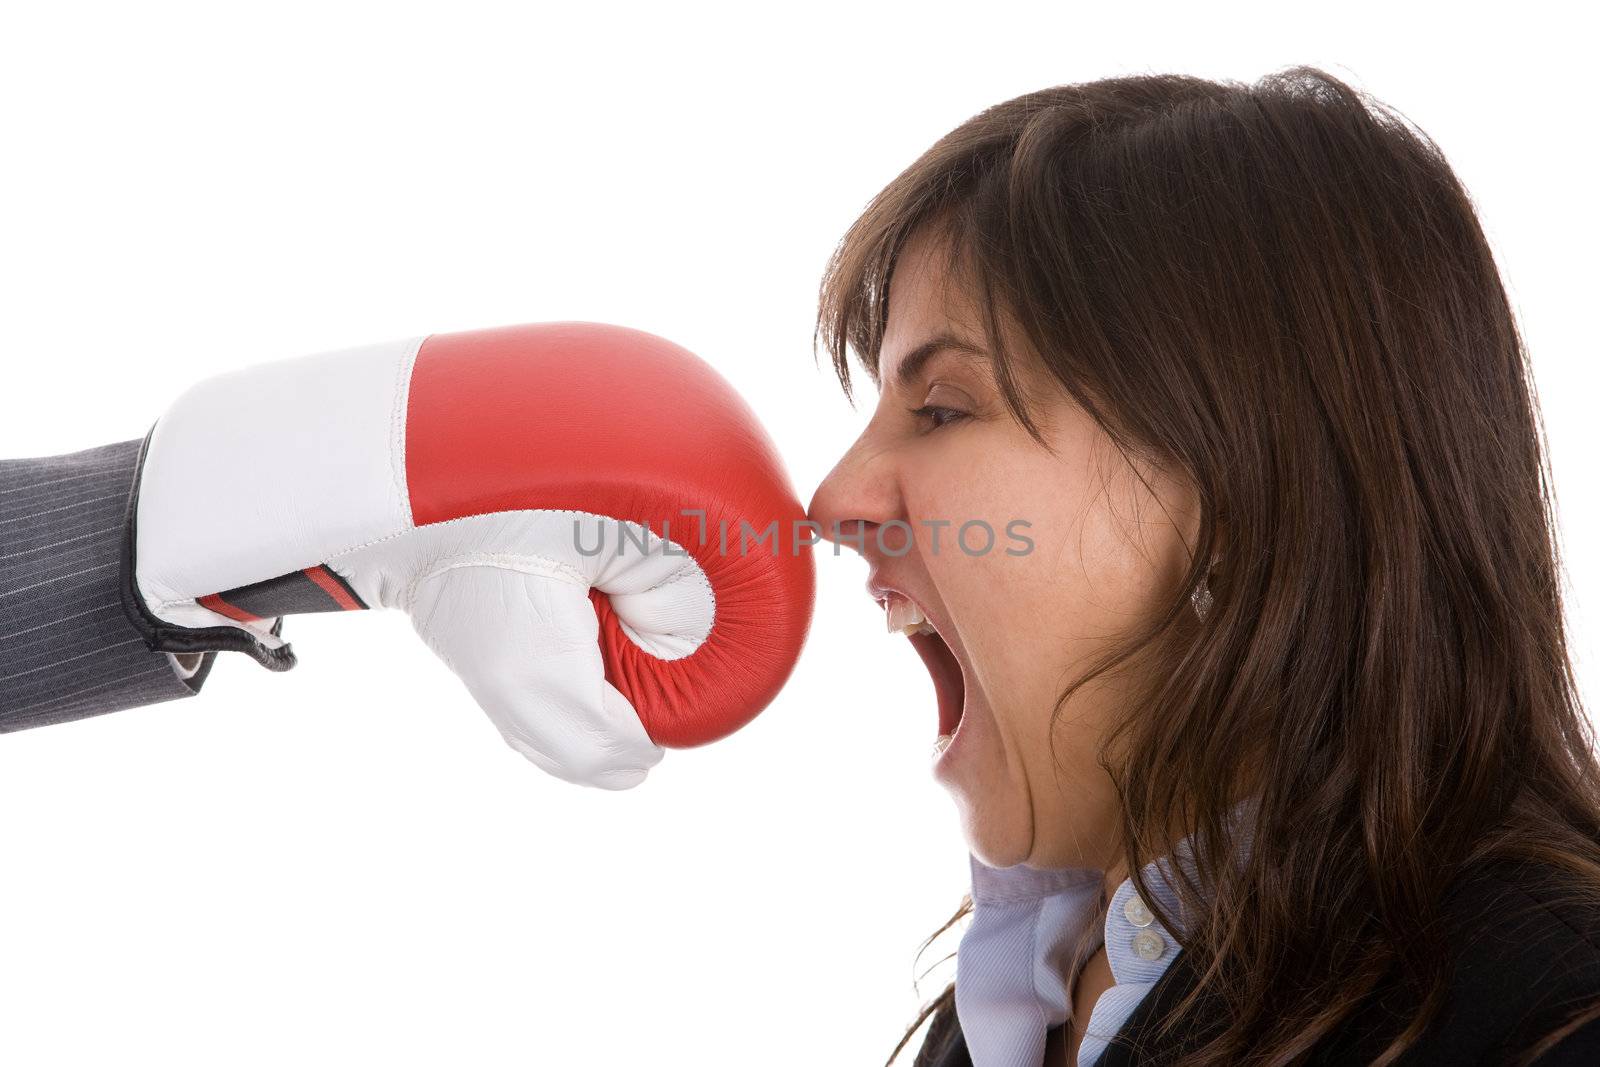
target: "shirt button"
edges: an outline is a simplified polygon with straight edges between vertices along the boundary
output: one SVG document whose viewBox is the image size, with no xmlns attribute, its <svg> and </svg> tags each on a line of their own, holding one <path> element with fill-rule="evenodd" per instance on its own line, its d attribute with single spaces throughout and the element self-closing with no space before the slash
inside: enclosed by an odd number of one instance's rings
<svg viewBox="0 0 1600 1067">
<path fill-rule="evenodd" d="M 1134 953 L 1140 958 L 1147 961 L 1153 961 L 1160 958 L 1164 952 L 1166 947 L 1164 939 L 1152 930 L 1144 929 L 1134 936 L 1131 943 Z"/>
<path fill-rule="evenodd" d="M 1140 928 L 1147 927 L 1153 922 L 1154 916 L 1147 906 L 1138 895 L 1134 894 L 1128 897 L 1123 908 L 1124 914 L 1129 923 L 1135 927 Z"/>
</svg>

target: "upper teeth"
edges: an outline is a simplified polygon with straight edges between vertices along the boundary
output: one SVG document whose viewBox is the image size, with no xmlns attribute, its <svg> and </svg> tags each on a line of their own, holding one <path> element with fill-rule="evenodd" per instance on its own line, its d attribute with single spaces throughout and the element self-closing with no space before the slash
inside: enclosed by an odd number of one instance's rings
<svg viewBox="0 0 1600 1067">
<path fill-rule="evenodd" d="M 922 634 L 935 632 L 933 628 L 917 605 L 906 599 L 899 597 L 891 597 L 887 604 L 887 623 L 890 632 L 898 632 L 905 635 Z"/>
</svg>

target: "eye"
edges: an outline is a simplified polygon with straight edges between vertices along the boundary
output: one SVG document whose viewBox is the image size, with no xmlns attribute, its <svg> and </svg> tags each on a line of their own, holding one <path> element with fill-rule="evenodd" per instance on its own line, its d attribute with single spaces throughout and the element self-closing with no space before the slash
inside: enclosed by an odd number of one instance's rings
<svg viewBox="0 0 1600 1067">
<path fill-rule="evenodd" d="M 916 408 L 910 409 L 910 413 L 919 420 L 926 420 L 931 423 L 931 428 L 938 428 L 968 417 L 968 413 L 956 409 L 935 405 L 926 405 Z"/>
</svg>

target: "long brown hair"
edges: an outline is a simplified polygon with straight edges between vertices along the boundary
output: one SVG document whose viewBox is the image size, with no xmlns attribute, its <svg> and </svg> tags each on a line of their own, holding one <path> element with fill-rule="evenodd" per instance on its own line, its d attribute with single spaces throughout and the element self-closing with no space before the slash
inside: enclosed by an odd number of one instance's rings
<svg viewBox="0 0 1600 1067">
<path fill-rule="evenodd" d="M 1126 864 L 1146 901 L 1141 866 L 1165 852 L 1174 826 L 1196 833 L 1200 882 L 1177 885 L 1185 913 L 1202 915 L 1179 938 L 1209 989 L 1224 998 L 1226 1025 L 1182 1064 L 1289 1064 L 1326 1036 L 1387 976 L 1398 976 L 1416 1009 L 1377 1063 L 1387 1063 L 1416 1041 L 1440 1008 L 1448 979 L 1446 947 L 1434 924 L 1446 888 L 1470 865 L 1496 857 L 1551 862 L 1573 873 L 1580 892 L 1600 893 L 1600 771 L 1568 656 L 1544 433 L 1521 337 L 1474 207 L 1435 142 L 1397 112 L 1321 70 L 1299 65 L 1246 84 L 1181 76 L 1120 77 L 1035 91 L 986 109 L 942 138 L 873 199 L 833 252 L 822 285 L 817 329 L 848 394 L 848 350 L 875 369 L 895 257 L 914 231 L 933 226 L 948 239 L 949 271 L 972 287 L 1008 407 L 1033 431 L 1005 341 L 1008 328 L 1123 451 L 1183 473 L 1197 490 L 1202 521 L 1186 583 L 1166 609 L 1067 689 L 1137 659 L 1148 684 L 1100 755 L 1119 795 Z M 1248 861 L 1239 864 L 1226 817 L 1241 795 L 1257 796 Z M 888 1060 L 928 1018 L 948 1029 L 953 985 L 924 1007 Z M 1202 624 L 1192 616 L 1187 593 L 1205 579 L 1214 600 Z M 1526 1052 L 1529 1059 L 1600 1011 L 1598 1004 Z M 1179 1027 L 1199 990 L 1163 1022 Z M 971 909 L 968 897 L 941 932 Z"/>
</svg>

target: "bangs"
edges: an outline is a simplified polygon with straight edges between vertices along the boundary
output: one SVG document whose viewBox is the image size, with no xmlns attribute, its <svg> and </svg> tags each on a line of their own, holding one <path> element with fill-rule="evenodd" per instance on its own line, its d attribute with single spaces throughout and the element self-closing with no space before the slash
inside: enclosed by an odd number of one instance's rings
<svg viewBox="0 0 1600 1067">
<path fill-rule="evenodd" d="M 1013 208 L 1008 192 L 1014 183 L 1015 160 L 997 155 L 985 167 L 968 169 L 963 184 L 942 171 L 925 176 L 916 184 L 908 184 L 916 165 L 881 192 L 848 230 L 830 258 L 820 286 L 818 319 L 813 339 L 814 357 L 820 341 L 846 396 L 854 402 L 851 355 L 875 385 L 881 385 L 879 367 L 889 314 L 889 296 L 895 266 L 912 240 L 927 238 L 940 258 L 936 261 L 947 302 L 952 289 L 961 291 L 976 311 L 999 391 L 1010 413 L 1035 439 L 1044 440 L 1032 412 L 1034 404 L 1017 372 L 1016 356 L 1030 357 L 1063 385 L 1070 396 L 1103 425 L 1103 411 L 1085 384 L 1087 374 L 1063 376 L 1062 358 L 1041 358 L 1047 335 L 1059 342 L 1064 320 L 1081 323 L 1087 319 L 1090 295 L 1068 283 L 1053 294 L 1057 307 L 1072 306 L 1052 323 L 1039 323 L 1025 278 L 1030 248 L 1016 248 L 1015 233 L 1037 232 L 1041 227 Z"/>
</svg>

